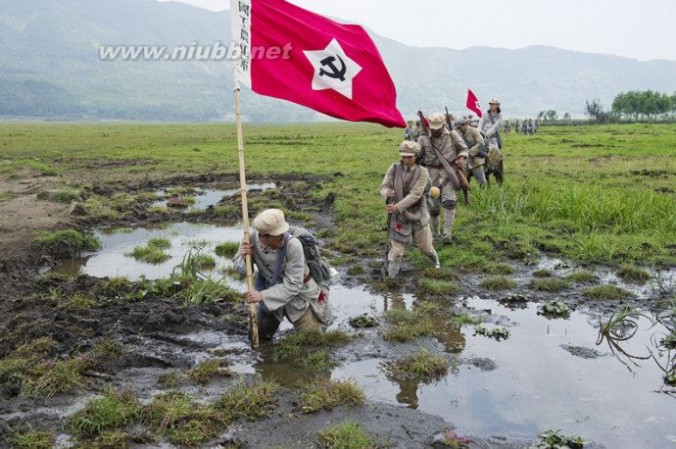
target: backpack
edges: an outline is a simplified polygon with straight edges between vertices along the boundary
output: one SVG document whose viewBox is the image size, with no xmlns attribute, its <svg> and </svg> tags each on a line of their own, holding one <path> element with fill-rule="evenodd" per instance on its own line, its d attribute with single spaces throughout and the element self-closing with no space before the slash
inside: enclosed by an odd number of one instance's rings
<svg viewBox="0 0 676 449">
<path fill-rule="evenodd" d="M 299 239 L 303 247 L 304 254 L 306 263 L 312 277 L 322 290 L 328 291 L 330 286 L 337 282 L 338 275 L 337 271 L 328 264 L 321 255 L 319 246 L 317 240 L 309 231 L 304 228 L 295 226 L 290 226 L 288 231 L 290 235 Z"/>
</svg>

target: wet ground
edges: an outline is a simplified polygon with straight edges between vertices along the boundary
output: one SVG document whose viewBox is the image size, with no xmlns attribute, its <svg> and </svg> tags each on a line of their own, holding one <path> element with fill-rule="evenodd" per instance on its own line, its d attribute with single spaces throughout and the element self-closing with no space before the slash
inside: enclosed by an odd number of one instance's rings
<svg viewBox="0 0 676 449">
<path fill-rule="evenodd" d="M 240 378 L 264 378 L 287 387 L 271 417 L 260 421 L 235 423 L 219 438 L 201 447 L 218 448 L 237 440 L 243 448 L 315 447 L 313 436 L 328 425 L 354 418 L 372 435 L 391 441 L 391 447 L 412 448 L 433 447 L 434 437 L 449 428 L 472 439 L 471 448 L 517 449 L 529 446 L 543 429 L 560 429 L 564 434 L 582 436 L 591 448 L 627 449 L 676 447 L 675 391 L 662 382 L 668 354 L 657 351 L 654 337 L 667 330 L 654 320 L 663 286 L 653 281 L 640 285 L 626 284 L 609 268 L 592 267 L 598 283 L 615 285 L 633 293 L 631 302 L 645 313 L 635 317 L 636 331 L 631 338 L 620 341 L 599 340 L 599 328 L 619 306 L 617 302 L 590 302 L 581 296 L 586 285 L 574 285 L 560 293 L 537 292 L 527 288 L 536 271 L 548 270 L 561 278 L 578 269 L 565 261 L 541 256 L 538 266 L 513 262 L 517 287 L 505 292 L 488 291 L 480 286 L 483 275 L 467 274 L 461 278 L 459 294 L 437 297 L 416 296 L 417 272 L 408 270 L 401 285 L 383 292 L 375 288 L 377 279 L 370 275 L 351 276 L 339 266 L 343 279 L 330 293 L 336 318 L 331 328 L 347 332 L 354 337 L 333 354 L 338 366 L 317 375 L 275 360 L 273 343 L 266 343 L 257 351 L 249 349 L 245 307 L 230 303 L 203 304 L 186 307 L 153 295 L 136 302 L 109 294 L 97 307 L 60 309 L 47 299 L 50 289 L 66 289 L 71 293 L 91 294 L 104 278 L 125 277 L 131 281 L 168 278 L 188 251 L 196 249 L 213 256 L 218 263 L 204 274 L 243 292 L 243 281 L 226 273 L 231 262 L 213 253 L 217 244 L 241 240 L 241 224 L 199 219 L 178 218 L 163 226 L 141 221 L 125 228 L 105 226 L 91 229 L 103 244 L 99 251 L 47 266 L 39 257 L 6 271 L 2 302 L 3 356 L 17 345 L 45 335 L 58 341 L 64 356 L 76 347 L 89 347 L 102 338 L 111 338 L 124 346 L 124 356 L 101 369 L 101 375 L 77 393 L 37 399 L 15 394 L 4 386 L 0 408 L 0 448 L 10 429 L 26 423 L 58 430 L 57 447 L 71 447 L 75 444 L 62 423 L 108 386 L 130 390 L 145 401 L 167 389 L 157 381 L 171 373 L 182 374 L 203 360 L 221 356 L 232 375 L 198 386 L 184 381 L 175 388 L 209 403 Z M 366 393 L 367 403 L 363 408 L 339 408 L 313 415 L 297 414 L 293 390 L 309 378 L 352 379 Z M 396 309 L 415 311 L 424 303 L 436 303 L 440 311 L 434 321 L 435 335 L 397 344 L 382 339 L 386 312 Z M 386 363 L 424 348 L 446 359 L 451 367 L 447 375 L 431 383 L 389 376 Z M 153 237 L 170 240 L 169 259 L 159 265 L 137 262 L 127 254 Z M 186 215 L 214 206 L 222 197 L 236 195 L 238 190 L 202 188 L 202 199 L 184 210 Z M 462 313 L 481 320 L 485 329 L 507 329 L 509 337 L 498 339 L 479 334 L 475 324 L 449 325 L 449 316 Z M 543 304 L 557 298 L 570 308 L 569 316 L 558 318 L 541 314 Z M 37 278 L 48 271 L 69 275 L 70 281 L 39 284 Z M 354 330 L 349 320 L 359 316 L 373 317 L 379 326 Z M 173 448 L 167 441 L 131 444 L 135 448 Z M 659 279 L 676 279 L 674 270 L 660 273 Z M 323 215 L 316 222 L 330 224 L 330 215 Z M 292 329 L 286 322 L 279 333 L 283 336 Z M 504 302 L 507 297 L 521 297 L 523 301 Z M 260 183 L 267 190 L 274 185 Z"/>
</svg>

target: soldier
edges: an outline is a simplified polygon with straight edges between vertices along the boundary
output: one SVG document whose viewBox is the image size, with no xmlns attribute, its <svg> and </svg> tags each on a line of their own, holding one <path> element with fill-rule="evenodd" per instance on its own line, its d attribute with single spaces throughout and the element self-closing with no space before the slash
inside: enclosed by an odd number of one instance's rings
<svg viewBox="0 0 676 449">
<path fill-rule="evenodd" d="M 420 135 L 419 127 L 415 125 L 414 121 L 410 120 L 407 122 L 407 126 L 404 131 L 404 140 L 411 141 L 416 141 Z"/>
<path fill-rule="evenodd" d="M 386 212 L 391 217 L 387 220 L 390 224 L 388 231 L 391 244 L 391 248 L 387 256 L 388 260 L 388 268 L 387 277 L 396 278 L 400 271 L 406 245 L 412 242 L 426 255 L 432 260 L 436 268 L 440 268 L 440 262 L 437 254 L 433 246 L 432 234 L 430 229 L 426 193 L 431 185 L 428 170 L 416 164 L 416 159 L 420 154 L 420 147 L 416 142 L 404 141 L 399 145 L 400 163 L 394 163 L 389 167 L 380 187 L 380 193 L 387 201 Z"/>
<path fill-rule="evenodd" d="M 501 115 L 500 102 L 494 98 L 489 101 L 489 109 L 482 115 L 477 128 L 484 133 L 488 137 L 490 146 L 491 144 L 502 150 L 502 144 L 499 132 L 500 122 L 502 118 Z"/>
<path fill-rule="evenodd" d="M 305 259 L 303 246 L 299 239 L 289 234 L 289 226 L 285 219 L 283 211 L 276 209 L 266 209 L 256 216 L 251 224 L 254 230 L 251 234 L 251 243 L 241 242 L 239 251 L 233 259 L 234 267 L 242 274 L 246 273 L 245 257 L 250 254 L 257 269 L 255 288 L 247 292 L 245 296 L 247 303 L 259 303 L 257 320 L 260 333 L 262 339 L 271 339 L 285 316 L 291 321 L 296 329 L 323 329 L 331 321 L 331 309 L 326 295 L 311 276 Z"/>
<path fill-rule="evenodd" d="M 465 170 L 467 177 L 474 176 L 481 187 L 484 187 L 487 183 L 484 171 L 485 158 L 487 154 L 488 149 L 484 138 L 476 128 L 469 126 L 467 120 L 460 119 L 455 122 L 455 127 L 469 149 L 469 156 Z"/>
<path fill-rule="evenodd" d="M 434 238 L 442 237 L 442 243 L 452 243 L 452 230 L 455 219 L 457 202 L 455 189 L 448 181 L 448 175 L 438 158 L 437 152 L 452 165 L 456 165 L 459 169 L 464 169 L 465 161 L 468 155 L 468 148 L 457 131 L 445 131 L 445 116 L 442 112 L 429 115 L 430 136 L 421 136 L 418 140 L 421 150 L 420 161 L 429 171 L 433 186 L 440 187 L 441 195 L 435 202 L 440 202 L 444 209 L 444 233 L 441 237 L 440 229 L 439 216 L 432 215 L 430 223 Z"/>
</svg>

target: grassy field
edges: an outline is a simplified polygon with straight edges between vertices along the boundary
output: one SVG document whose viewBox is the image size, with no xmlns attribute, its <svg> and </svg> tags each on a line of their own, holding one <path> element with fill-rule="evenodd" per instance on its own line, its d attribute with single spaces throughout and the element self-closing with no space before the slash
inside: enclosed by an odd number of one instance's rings
<svg viewBox="0 0 676 449">
<path fill-rule="evenodd" d="M 505 135 L 505 184 L 484 190 L 473 188 L 471 207 L 460 201 L 454 245 L 445 247 L 440 252 L 443 264 L 464 270 L 499 273 L 500 262 L 513 258 L 531 262 L 542 251 L 583 264 L 633 265 L 671 267 L 676 266 L 676 126 L 667 124 L 635 124 L 631 125 L 543 127 L 536 136 Z M 235 128 L 230 124 L 5 124 L 0 125 L 0 176 L 18 179 L 33 173 L 55 177 L 54 187 L 68 190 L 91 191 L 92 187 L 113 186 L 123 192 L 125 185 L 137 185 L 146 178 L 158 182 L 178 177 L 207 174 L 238 179 L 238 158 Z M 382 255 L 385 239 L 385 213 L 378 189 L 388 165 L 397 160 L 402 131 L 368 124 L 335 123 L 274 126 L 246 126 L 244 130 L 247 179 L 270 180 L 306 175 L 323 178 L 320 187 L 306 193 L 318 199 L 333 191 L 337 195 L 333 211 L 337 226 L 331 245 L 348 257 Z M 428 261 L 415 250 L 407 256 L 414 263 L 425 267 Z M 0 205 L 13 197 L 13 192 L 0 191 Z M 303 217 L 302 211 L 289 211 L 292 217 Z M 290 208 L 272 201 L 269 206 Z"/>
</svg>

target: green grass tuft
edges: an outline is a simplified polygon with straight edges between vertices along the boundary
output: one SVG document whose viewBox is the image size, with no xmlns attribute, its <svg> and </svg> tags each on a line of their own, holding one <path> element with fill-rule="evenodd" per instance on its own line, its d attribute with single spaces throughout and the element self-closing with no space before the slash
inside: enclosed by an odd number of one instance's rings
<svg viewBox="0 0 676 449">
<path fill-rule="evenodd" d="M 365 399 L 364 394 L 354 381 L 330 381 L 314 383 L 307 387 L 306 391 L 299 397 L 299 405 L 302 413 L 313 413 L 322 410 L 330 410 L 340 405 L 354 407 L 363 406 Z"/>
<path fill-rule="evenodd" d="M 626 299 L 634 296 L 629 292 L 619 287 L 612 285 L 600 285 L 585 289 L 583 292 L 583 296 L 590 299 L 599 300 L 617 300 Z"/>
</svg>

